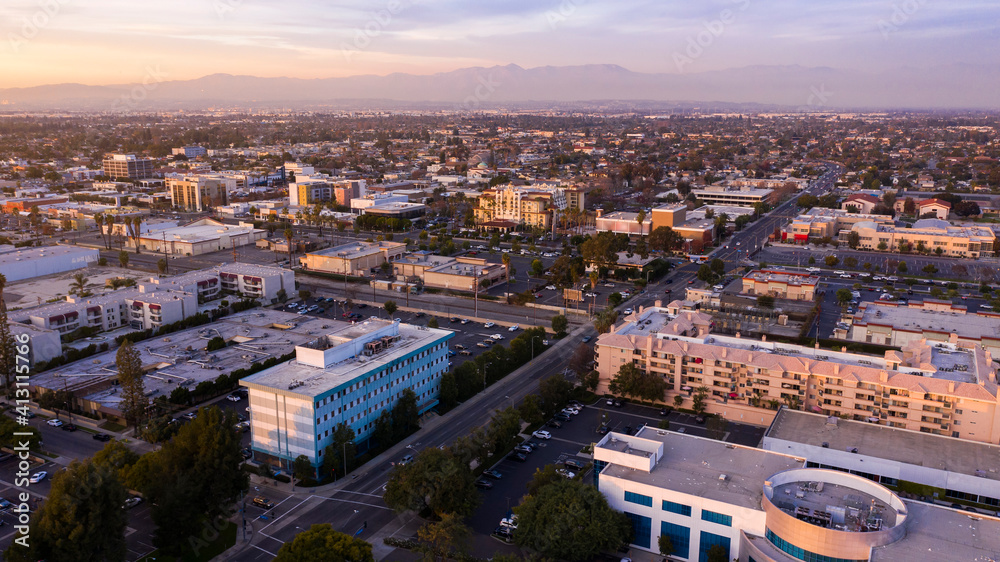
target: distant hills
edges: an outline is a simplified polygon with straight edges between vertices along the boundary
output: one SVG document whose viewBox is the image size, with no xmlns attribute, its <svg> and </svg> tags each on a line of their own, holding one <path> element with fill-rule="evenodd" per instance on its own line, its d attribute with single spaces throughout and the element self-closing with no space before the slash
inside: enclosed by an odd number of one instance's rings
<svg viewBox="0 0 1000 562">
<path fill-rule="evenodd" d="M 157 80 L 157 69 L 150 69 L 145 83 L 96 86 L 65 84 L 0 89 L 0 111 L 107 111 L 196 110 L 237 108 L 260 109 L 419 109 L 478 110 L 500 108 L 580 107 L 614 109 L 639 108 L 657 110 L 700 107 L 704 109 L 733 110 L 944 109 L 1000 109 L 1000 65 L 958 64 L 925 69 L 901 68 L 877 74 L 824 67 L 778 66 L 749 66 L 722 71 L 671 73 L 638 73 L 616 65 L 549 66 L 526 69 L 515 65 L 467 68 L 430 75 L 396 73 L 384 76 L 367 75 L 320 79 L 242 76 L 216 74 L 190 80 Z"/>
</svg>

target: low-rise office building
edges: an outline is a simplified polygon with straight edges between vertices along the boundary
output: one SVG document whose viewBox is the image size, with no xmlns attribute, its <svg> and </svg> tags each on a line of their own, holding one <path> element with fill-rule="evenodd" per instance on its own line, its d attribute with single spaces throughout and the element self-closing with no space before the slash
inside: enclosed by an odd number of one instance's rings
<svg viewBox="0 0 1000 562">
<path fill-rule="evenodd" d="M 850 321 L 849 326 L 838 335 L 852 341 L 900 347 L 922 340 L 952 344 L 967 348 L 979 347 L 989 351 L 995 357 L 1000 357 L 1000 314 L 993 312 L 968 313 L 965 306 L 953 304 L 949 301 L 927 299 L 921 302 L 915 301 L 906 305 L 882 301 L 861 303 Z"/>
<path fill-rule="evenodd" d="M 650 234 L 652 230 L 652 218 L 649 216 L 644 216 L 642 222 L 638 222 L 639 213 L 621 211 L 604 214 L 601 210 L 597 210 L 596 227 L 597 232 L 611 232 L 615 234 L 621 234 L 642 236 Z"/>
<path fill-rule="evenodd" d="M 228 205 L 228 190 L 225 182 L 219 179 L 201 175 L 193 176 L 187 176 L 182 179 L 172 178 L 166 180 L 166 187 L 171 196 L 172 206 L 177 209 L 200 212 L 218 205 Z"/>
<path fill-rule="evenodd" d="M 908 501 L 867 477 L 838 470 L 811 468 L 802 456 L 751 448 L 644 426 L 635 436 L 609 433 L 594 446 L 595 480 L 611 506 L 627 515 L 634 532 L 632 547 L 657 554 L 660 535 L 670 538 L 672 560 L 706 561 L 710 549 L 723 549 L 726 560 L 769 562 L 869 562 L 905 560 L 967 560 L 990 559 L 1000 545 L 1000 519 L 976 514 L 970 526 L 969 512 L 924 502 Z"/>
<path fill-rule="evenodd" d="M 106 156 L 103 162 L 103 167 L 104 175 L 113 178 L 124 178 L 139 179 L 154 177 L 154 160 L 149 158 L 138 157 L 133 154 L 114 154 Z"/>
<path fill-rule="evenodd" d="M 711 333 L 712 317 L 701 312 L 685 311 L 674 314 L 656 305 L 626 316 L 625 321 L 597 339 L 595 354 L 599 376 L 598 393 L 608 392 L 608 385 L 624 363 L 634 363 L 640 370 L 660 376 L 668 386 L 662 401 L 669 403 L 678 395 L 686 402 L 703 391 L 708 411 L 749 423 L 768 425 L 781 403 L 793 408 L 985 443 L 1000 442 L 1000 401 L 998 397 L 997 374 L 991 352 L 979 346 L 935 342 L 924 339 L 908 343 L 899 350 L 888 350 L 882 356 L 836 351 Z"/>
<path fill-rule="evenodd" d="M 889 226 L 893 225 L 893 217 L 886 215 L 875 215 L 860 213 L 850 213 L 846 210 L 838 209 L 821 208 L 817 207 L 799 215 L 792 219 L 781 232 L 781 241 L 790 243 L 803 244 L 823 238 L 837 239 L 844 230 L 848 231 L 856 224 L 862 222 L 872 222 L 876 224 Z"/>
<path fill-rule="evenodd" d="M 332 441 L 336 427 L 342 422 L 353 429 L 358 441 L 370 438 L 381 413 L 392 408 L 406 389 L 416 393 L 418 410 L 422 413 L 437 405 L 441 377 L 448 369 L 448 341 L 454 334 L 450 331 L 373 318 L 354 324 L 336 322 L 319 337 L 295 347 L 296 358 L 243 379 L 239 383 L 249 390 L 253 447 L 259 458 L 287 466 L 302 454 L 316 467 L 323 463 L 324 450 Z"/>
<path fill-rule="evenodd" d="M 996 233 L 990 228 L 983 226 L 952 226 L 948 222 L 938 219 L 920 219 L 907 228 L 867 221 L 858 222 L 851 227 L 849 231 L 843 230 L 839 235 L 842 243 L 848 242 L 851 233 L 857 233 L 859 241 L 858 248 L 867 250 L 898 251 L 905 246 L 908 251 L 915 251 L 919 253 L 933 253 L 946 256 L 976 258 L 983 256 L 993 257 L 996 246 Z"/>
<path fill-rule="evenodd" d="M 806 459 L 806 467 L 828 469 L 849 472 L 898 490 L 921 489 L 924 501 L 937 501 L 950 503 L 957 502 L 972 506 L 977 512 L 994 515 L 1000 507 L 1000 473 L 996 466 L 996 459 L 1000 458 L 999 446 L 811 413 L 781 408 L 766 432 L 760 445 L 763 449 Z"/>
<path fill-rule="evenodd" d="M 777 298 L 797 300 L 814 300 L 815 291 L 820 279 L 816 275 L 770 269 L 768 270 L 754 270 L 744 275 L 742 279 L 742 293 L 750 295 L 769 295 Z"/>
<path fill-rule="evenodd" d="M 406 244 L 398 242 L 381 241 L 379 242 L 353 242 L 309 253 L 299 258 L 301 265 L 306 269 L 323 272 L 352 275 L 367 276 L 387 262 L 394 262 L 406 254 Z"/>
<path fill-rule="evenodd" d="M 418 284 L 429 287 L 472 292 L 480 288 L 504 281 L 507 277 L 506 268 L 502 264 L 490 263 L 485 259 L 468 257 L 451 257 L 434 255 L 427 252 L 414 252 L 397 259 L 392 263 L 394 274 L 398 280 L 408 284 Z"/>
<path fill-rule="evenodd" d="M 700 200 L 708 204 L 713 204 L 743 206 L 752 206 L 757 203 L 767 203 L 774 190 L 749 187 L 731 187 L 719 185 L 711 185 L 701 189 L 692 189 L 691 193 Z"/>
</svg>

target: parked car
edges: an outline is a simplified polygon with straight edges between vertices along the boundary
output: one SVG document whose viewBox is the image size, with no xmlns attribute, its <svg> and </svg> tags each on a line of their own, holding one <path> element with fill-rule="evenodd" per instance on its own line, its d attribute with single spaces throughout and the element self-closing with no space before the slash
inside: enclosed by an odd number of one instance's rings
<svg viewBox="0 0 1000 562">
<path fill-rule="evenodd" d="M 56 419 L 51 419 L 46 422 L 48 426 L 56 427 L 60 427 L 64 425 L 64 424 L 65 423 L 60 420 Z"/>
<path fill-rule="evenodd" d="M 582 340 L 583 343 L 588 343 L 591 341 L 592 337 L 588 335 L 583 337 Z"/>
<path fill-rule="evenodd" d="M 629 425 L 627 425 L 622 428 L 622 433 L 626 434 L 627 435 L 631 435 L 632 433 L 632 427 Z"/>
<path fill-rule="evenodd" d="M 659 413 L 660 416 L 668 416 L 671 411 L 671 408 L 667 407 L 662 407 L 664 408 L 660 408 Z"/>
<path fill-rule="evenodd" d="M 523 445 L 519 445 L 513 448 L 513 450 L 518 453 L 525 454 L 529 454 L 533 451 L 532 450 L 529 446 Z"/>
<path fill-rule="evenodd" d="M 105 433 L 97 433 L 92 436 L 92 439 L 102 442 L 107 442 L 111 440 L 111 436 Z"/>
<path fill-rule="evenodd" d="M 575 478 L 576 474 L 564 468 L 559 468 L 555 470 L 555 473 L 568 479 L 572 479 Z"/>
<path fill-rule="evenodd" d="M 488 322 L 484 324 L 484 328 L 491 328 L 495 326 L 495 323 L 491 322 Z"/>
<path fill-rule="evenodd" d="M 131 496 L 125 501 L 122 507 L 124 509 L 130 509 L 142 503 L 142 498 L 135 496 Z"/>
<path fill-rule="evenodd" d="M 584 463 L 574 459 L 568 459 L 563 462 L 565 467 L 575 469 L 579 471 L 584 469 L 585 467 Z"/>
<path fill-rule="evenodd" d="M 495 470 L 487 470 L 483 472 L 483 476 L 498 480 L 502 478 L 502 474 L 499 471 Z"/>
<path fill-rule="evenodd" d="M 72 432 L 76 431 L 80 428 L 74 424 L 66 424 L 61 427 L 61 429 L 65 431 Z"/>
<path fill-rule="evenodd" d="M 525 462 L 527 459 L 526 455 L 522 454 L 523 453 L 514 452 L 509 455 L 508 458 L 520 462 Z"/>
<path fill-rule="evenodd" d="M 561 412 L 554 415 L 553 419 L 563 422 L 567 422 L 571 421 L 571 417 L 567 414 L 561 413 Z"/>
<path fill-rule="evenodd" d="M 397 464 L 401 466 L 405 466 L 405 465 L 410 463 L 413 459 L 413 455 L 405 455 Z"/>
<path fill-rule="evenodd" d="M 537 438 L 549 440 L 547 439 L 551 439 L 551 433 L 547 431 L 543 430 L 538 430 L 532 433 L 532 435 Z"/>
<path fill-rule="evenodd" d="M 33 484 L 38 483 L 45 479 L 47 476 L 47 471 L 40 471 L 31 475 L 29 482 Z"/>
<path fill-rule="evenodd" d="M 460 322 L 460 319 L 457 317 L 451 317 L 450 320 L 451 323 L 456 323 Z"/>
<path fill-rule="evenodd" d="M 519 329 L 519 325 L 516 324 L 511 326 L 508 329 L 508 331 L 513 332 L 517 331 Z"/>
<path fill-rule="evenodd" d="M 468 350 L 463 350 L 459 352 L 460 355 L 467 356 L 472 356 L 473 354 L 473 352 Z"/>
<path fill-rule="evenodd" d="M 227 400 L 233 402 L 237 402 L 241 401 L 242 397 L 236 394 L 229 394 L 231 395 L 227 395 Z"/>
<path fill-rule="evenodd" d="M 475 481 L 474 484 L 477 488 L 484 489 L 490 489 L 493 487 L 493 483 L 485 479 L 480 478 Z"/>
<path fill-rule="evenodd" d="M 562 427 L 562 423 L 556 420 L 550 420 L 547 424 L 547 426 L 553 428 L 557 428 L 557 429 Z"/>
</svg>

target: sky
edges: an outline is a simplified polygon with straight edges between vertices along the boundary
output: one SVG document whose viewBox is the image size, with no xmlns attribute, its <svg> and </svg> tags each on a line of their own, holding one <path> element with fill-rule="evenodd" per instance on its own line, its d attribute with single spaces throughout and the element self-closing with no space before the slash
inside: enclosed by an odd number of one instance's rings
<svg viewBox="0 0 1000 562">
<path fill-rule="evenodd" d="M 218 73 L 315 78 L 394 73 L 431 74 L 465 67 L 516 64 L 526 68 L 550 65 L 616 64 L 637 72 L 692 73 L 755 65 L 793 65 L 874 71 L 902 67 L 930 68 L 941 65 L 1000 61 L 1000 3 L 993 0 L 655 0 L 348 0 L 323 2 L 315 0 L 181 0 L 150 2 L 115 0 L 4 0 L 0 6 L 0 88 L 62 83 L 105 84 L 136 83 L 151 79 L 185 80 Z"/>
</svg>

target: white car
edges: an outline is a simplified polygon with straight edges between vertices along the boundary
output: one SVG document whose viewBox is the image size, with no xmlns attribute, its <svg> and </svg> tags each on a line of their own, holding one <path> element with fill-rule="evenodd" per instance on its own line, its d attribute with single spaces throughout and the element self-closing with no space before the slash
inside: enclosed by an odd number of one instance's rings
<svg viewBox="0 0 1000 562">
<path fill-rule="evenodd" d="M 542 430 L 536 430 L 538 431 L 534 431 L 532 435 L 537 438 L 544 439 L 546 440 L 551 439 L 551 435 L 548 431 Z"/>
<path fill-rule="evenodd" d="M 496 341 L 502 340 L 505 338 L 500 334 L 494 334 L 490 336 L 490 338 Z"/>
<path fill-rule="evenodd" d="M 630 307 L 630 308 L 625 309 L 624 314 L 628 315 L 633 313 L 633 308 Z"/>
<path fill-rule="evenodd" d="M 38 483 L 45 479 L 47 476 L 47 471 L 40 471 L 31 475 L 29 482 L 33 484 Z"/>
<path fill-rule="evenodd" d="M 821 269 L 817 267 L 810 267 L 805 270 L 808 272 L 813 273 L 817 273 L 821 271 Z"/>
<path fill-rule="evenodd" d="M 235 394 L 232 394 L 227 396 L 227 400 L 231 401 L 232 402 L 238 402 L 242 399 L 239 395 Z"/>
<path fill-rule="evenodd" d="M 885 279 L 891 282 L 895 282 L 898 281 L 898 277 L 896 276 L 890 276 Z"/>
<path fill-rule="evenodd" d="M 487 322 L 484 326 L 486 328 L 491 328 L 495 326 L 495 323 L 491 322 Z"/>
<path fill-rule="evenodd" d="M 557 290 L 557 287 L 553 285 L 549 285 L 545 287 L 547 291 L 548 290 Z"/>
<path fill-rule="evenodd" d="M 56 427 L 60 427 L 64 425 L 64 424 L 65 423 L 60 420 L 56 419 L 51 419 L 53 420 L 48 420 L 46 423 L 51 426 Z"/>
<path fill-rule="evenodd" d="M 562 409 L 562 413 L 564 413 L 570 415 L 577 415 L 581 412 L 578 409 L 570 407 L 569 407 Z"/>
<path fill-rule="evenodd" d="M 846 272 L 842 270 L 837 270 L 833 272 L 835 274 L 833 275 L 838 275 L 842 276 L 846 274 Z"/>
<path fill-rule="evenodd" d="M 603 286 L 606 287 L 613 288 L 615 285 L 612 283 L 604 283 Z"/>
<path fill-rule="evenodd" d="M 559 468 L 554 472 L 559 475 L 564 477 L 568 479 L 572 479 L 575 478 L 576 474 L 564 468 Z"/>
<path fill-rule="evenodd" d="M 508 329 L 509 332 L 514 332 L 518 330 L 519 329 L 519 325 L 516 324 L 511 326 Z"/>
</svg>

